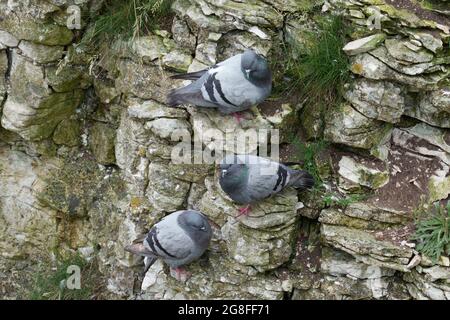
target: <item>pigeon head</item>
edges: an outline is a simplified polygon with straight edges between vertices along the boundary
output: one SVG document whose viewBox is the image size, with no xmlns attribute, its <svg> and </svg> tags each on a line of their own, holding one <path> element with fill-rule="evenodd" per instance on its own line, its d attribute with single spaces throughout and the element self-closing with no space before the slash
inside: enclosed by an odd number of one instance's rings
<svg viewBox="0 0 450 320">
<path fill-rule="evenodd" d="M 228 155 L 224 158 L 219 166 L 221 178 L 237 176 L 238 174 L 242 169 L 245 165 L 240 162 L 237 156 L 233 154 L 234 155 Z"/>
<path fill-rule="evenodd" d="M 180 226 L 184 229 L 191 238 L 191 239 L 200 244 L 206 244 L 210 241 L 212 234 L 211 227 L 207 219 L 204 215 L 199 212 L 191 210 L 187 210 L 181 214 L 178 218 L 178 222 Z"/>
<path fill-rule="evenodd" d="M 262 86 L 264 85 L 271 84 L 272 78 L 271 72 L 268 66 L 266 59 L 262 56 L 256 53 L 252 50 L 247 50 L 242 54 L 241 63 L 241 68 L 245 76 L 248 80 L 256 85 Z"/>
</svg>

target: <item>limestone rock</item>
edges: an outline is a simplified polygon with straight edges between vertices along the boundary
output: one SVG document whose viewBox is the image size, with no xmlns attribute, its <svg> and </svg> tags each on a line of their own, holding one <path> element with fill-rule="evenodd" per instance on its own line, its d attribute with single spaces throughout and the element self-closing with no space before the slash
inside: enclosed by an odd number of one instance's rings
<svg viewBox="0 0 450 320">
<path fill-rule="evenodd" d="M 115 141 L 116 133 L 114 128 L 107 124 L 103 123 L 95 123 L 90 130 L 89 144 L 94 155 L 97 161 L 102 164 L 106 165 L 115 163 Z"/>
<path fill-rule="evenodd" d="M 216 223 L 222 226 L 222 231 L 230 256 L 240 264 L 252 266 L 261 272 L 275 268 L 288 260 L 292 250 L 290 246 L 295 231 L 296 211 L 295 207 L 298 200 L 294 191 L 289 190 L 267 200 L 259 203 L 255 206 L 249 216 L 236 223 L 235 219 L 237 208 L 223 192 L 219 186 L 211 180 L 206 181 L 207 190 L 198 207 Z"/>
<path fill-rule="evenodd" d="M 383 230 L 396 225 L 404 225 L 411 222 L 411 218 L 407 213 L 391 210 L 390 211 L 377 207 L 376 205 L 365 202 L 356 202 L 350 204 L 343 210 L 338 210 L 334 208 L 325 209 L 321 212 L 319 220 L 324 223 L 336 225 L 340 225 L 358 229 L 375 230 Z"/>
<path fill-rule="evenodd" d="M 80 124 L 78 121 L 69 119 L 63 119 L 58 125 L 55 130 L 53 134 L 53 141 L 57 144 L 62 145 L 66 145 L 71 147 L 76 146 L 80 143 Z"/>
<path fill-rule="evenodd" d="M 48 254 L 56 241 L 56 222 L 53 211 L 42 207 L 37 199 L 37 194 L 45 187 L 45 177 L 59 165 L 57 161 L 43 161 L 29 156 L 22 152 L 12 150 L 0 145 L 0 190 L 2 197 L 0 204 L 0 239 L 1 259 L 10 259 L 36 261 L 49 258 Z"/>
<path fill-rule="evenodd" d="M 173 50 L 167 54 L 162 58 L 162 62 L 164 66 L 170 69 L 174 70 L 178 72 L 187 72 L 187 71 L 189 67 L 192 62 L 192 56 L 182 51 L 178 50 Z"/>
<path fill-rule="evenodd" d="M 411 37 L 419 41 L 426 48 L 434 53 L 436 53 L 443 48 L 443 44 L 442 40 L 431 33 L 427 32 L 415 31 L 416 30 L 412 31 L 411 32 Z"/>
<path fill-rule="evenodd" d="M 6 129 L 17 133 L 27 140 L 41 140 L 50 136 L 59 122 L 72 114 L 80 103 L 83 95 L 82 91 L 77 90 L 60 93 L 52 93 L 46 81 L 43 68 L 33 64 L 20 55 L 13 51 L 10 78 L 11 88 L 4 106 L 2 118 L 2 126 Z"/>
<path fill-rule="evenodd" d="M 166 212 L 172 212 L 181 209 L 189 191 L 190 184 L 184 181 L 178 179 L 173 176 L 168 169 L 168 164 L 153 162 L 148 166 L 148 179 L 149 183 L 146 190 L 146 195 L 153 207 L 158 210 Z"/>
<path fill-rule="evenodd" d="M 411 76 L 422 74 L 428 72 L 439 70 L 440 66 L 440 63 L 445 64 L 446 60 L 439 59 L 435 59 L 431 61 L 427 62 L 419 63 L 407 63 L 398 60 L 389 54 L 388 50 L 383 46 L 381 46 L 371 51 L 370 50 L 370 54 L 384 63 L 393 69 L 401 73 Z"/>
<path fill-rule="evenodd" d="M 184 48 L 192 53 L 195 52 L 196 42 L 196 38 L 194 34 L 190 31 L 189 27 L 185 21 L 175 16 L 172 26 L 172 32 L 174 41 L 182 48 Z"/>
<path fill-rule="evenodd" d="M 52 88 L 56 92 L 67 92 L 72 91 L 78 89 L 85 89 L 91 84 L 91 80 L 88 75 L 88 70 L 83 66 L 75 66 L 67 64 L 63 64 L 58 67 L 54 66 L 50 66 L 45 68 L 46 75 L 47 77 L 46 81 Z"/>
<path fill-rule="evenodd" d="M 190 126 L 187 120 L 181 119 L 159 118 L 161 119 L 155 119 L 148 122 L 145 124 L 146 129 L 150 130 L 157 136 L 161 138 L 170 140 L 173 134 L 177 132 L 185 132 L 190 133 Z"/>
<path fill-rule="evenodd" d="M 47 184 L 43 190 L 39 193 L 38 198 L 41 204 L 73 217 L 81 217 L 87 214 L 97 193 L 98 189 L 103 178 L 102 174 L 94 161 L 85 158 L 81 162 L 80 160 L 66 163 L 47 177 Z"/>
<path fill-rule="evenodd" d="M 388 171 L 384 170 L 382 171 L 377 168 L 373 166 L 369 166 L 362 163 L 357 162 L 353 157 L 343 156 L 339 162 L 339 169 L 338 173 L 345 179 L 357 184 L 368 187 L 372 189 L 377 189 L 382 187 L 388 183 L 389 179 L 389 175 Z"/>
<path fill-rule="evenodd" d="M 150 100 L 148 100 L 141 103 L 136 103 L 128 107 L 127 111 L 129 116 L 136 119 L 153 120 L 161 118 L 175 119 L 178 118 L 187 118 L 187 113 L 184 109 L 180 108 L 169 108 L 161 104 Z"/>
<path fill-rule="evenodd" d="M 19 48 L 22 54 L 33 60 L 34 62 L 43 64 L 56 61 L 62 57 L 64 48 L 61 46 L 49 46 L 37 44 L 24 40 L 19 43 Z"/>
<path fill-rule="evenodd" d="M 354 55 L 366 52 L 371 50 L 377 47 L 380 43 L 384 41 L 386 37 L 386 35 L 382 33 L 378 33 L 380 34 L 376 34 L 363 38 L 352 41 L 346 44 L 343 49 L 346 54 L 350 55 Z"/>
<path fill-rule="evenodd" d="M 413 254 L 412 249 L 408 247 L 401 247 L 390 242 L 386 241 L 378 240 L 371 234 L 365 231 L 339 226 L 323 224 L 321 230 L 321 234 L 325 242 L 331 246 L 344 251 L 354 256 L 359 260 L 367 264 L 388 268 L 405 272 L 409 271 L 406 267 Z"/>
<path fill-rule="evenodd" d="M 56 24 L 39 22 L 29 18 L 30 17 L 20 17 L 15 14 L 6 14 L 0 21 L 0 28 L 11 34 L 18 39 L 31 41 L 35 43 L 52 46 L 59 45 L 67 45 L 72 41 L 73 33 L 65 27 Z"/>
<path fill-rule="evenodd" d="M 0 43 L 8 47 L 17 47 L 19 43 L 19 40 L 5 30 L 0 30 Z"/>
<path fill-rule="evenodd" d="M 390 80 L 404 84 L 416 90 L 430 90 L 438 88 L 438 82 L 441 81 L 447 77 L 447 72 L 440 72 L 422 76 L 408 76 L 391 69 L 384 63 L 367 53 L 362 53 L 364 54 L 357 55 L 352 58 L 351 65 L 351 71 L 356 74 L 374 80 Z"/>
<path fill-rule="evenodd" d="M 374 81 L 363 79 L 359 79 L 352 85 L 350 90 L 348 90 L 344 93 L 344 97 L 361 113 L 367 117 L 373 119 L 381 120 L 386 122 L 395 123 L 399 121 L 403 113 L 405 105 L 404 98 L 402 92 L 402 88 L 395 84 L 390 82 L 380 81 Z"/>
<path fill-rule="evenodd" d="M 386 47 L 390 55 L 398 60 L 407 62 L 412 63 L 421 63 L 430 62 L 433 58 L 433 54 L 429 52 L 425 49 L 421 49 L 417 51 L 411 50 L 407 45 L 407 40 L 387 39 L 385 42 Z"/>
<path fill-rule="evenodd" d="M 441 127 L 446 128 L 450 128 L 450 88 L 443 88 L 441 89 L 424 93 L 421 97 L 419 102 L 408 104 L 405 110 L 405 114 L 415 118 L 419 119 L 428 123 L 432 125 Z"/>
<path fill-rule="evenodd" d="M 342 144 L 365 149 L 370 149 L 379 144 L 390 131 L 390 126 L 383 122 L 367 118 L 358 112 L 349 105 L 344 103 L 331 110 L 326 117 L 325 137 L 330 141 Z"/>
<path fill-rule="evenodd" d="M 121 92 L 127 94 L 131 94 L 143 99 L 151 99 L 163 103 L 165 102 L 165 98 L 169 92 L 171 88 L 170 86 L 171 82 L 168 78 L 168 75 L 157 67 L 144 64 L 143 65 L 130 60 L 120 60 L 118 63 L 119 76 L 116 80 L 116 88 Z"/>
<path fill-rule="evenodd" d="M 427 274 L 423 275 L 416 271 L 413 271 L 404 275 L 404 279 L 408 282 L 407 287 L 409 292 L 415 299 L 422 300 L 450 300 L 450 285 L 443 283 L 434 283 L 430 281 L 426 280 Z"/>
</svg>

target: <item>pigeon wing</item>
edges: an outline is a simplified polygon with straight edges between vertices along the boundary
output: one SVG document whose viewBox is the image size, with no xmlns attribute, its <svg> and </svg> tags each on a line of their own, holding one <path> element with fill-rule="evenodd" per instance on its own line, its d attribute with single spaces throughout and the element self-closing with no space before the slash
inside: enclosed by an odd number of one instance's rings
<svg viewBox="0 0 450 320">
<path fill-rule="evenodd" d="M 261 157 L 251 156 L 257 158 L 258 163 L 253 162 L 249 164 L 249 172 L 248 187 L 247 189 L 251 197 L 255 200 L 263 199 L 281 191 L 289 182 L 290 174 L 288 168 L 280 164 Z"/>
</svg>

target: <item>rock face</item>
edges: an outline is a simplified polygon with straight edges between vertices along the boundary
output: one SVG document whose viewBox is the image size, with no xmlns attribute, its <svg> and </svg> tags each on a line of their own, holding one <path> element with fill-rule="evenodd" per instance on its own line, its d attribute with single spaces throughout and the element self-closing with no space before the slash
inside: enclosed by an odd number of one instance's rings
<svg viewBox="0 0 450 320">
<path fill-rule="evenodd" d="M 415 227 L 414 211 L 438 201 L 448 201 L 450 192 L 450 155 L 449 18 L 437 11 L 410 10 L 393 1 L 375 0 L 353 1 L 259 1 L 175 0 L 165 30 L 154 30 L 134 39 L 115 39 L 97 48 L 86 48 L 79 43 L 92 21 L 82 21 L 82 30 L 67 29 L 67 7 L 75 1 L 31 1 L 27 4 L 0 0 L 0 297 L 19 298 L 32 287 L 38 261 L 50 270 L 59 257 L 75 254 L 97 262 L 104 296 L 112 298 L 163 299 L 450 299 L 450 267 L 447 255 L 435 261 L 417 251 L 411 238 Z M 250 47 L 273 62 L 280 58 L 280 41 L 298 44 L 301 56 L 318 36 L 318 16 L 342 14 L 350 26 L 349 41 L 341 46 L 350 62 L 350 80 L 341 88 L 342 98 L 322 116 L 298 98 L 295 92 L 286 99 L 277 97 L 246 112 L 239 124 L 233 117 L 190 106 L 171 108 L 165 105 L 167 92 L 188 82 L 169 78 L 176 72 L 196 71 L 213 65 Z M 298 192 L 292 188 L 254 205 L 249 216 L 236 218 L 238 207 L 220 188 L 215 163 L 225 151 L 240 153 L 263 152 L 262 147 L 249 142 L 256 133 L 275 150 L 279 139 L 282 159 L 288 162 L 302 161 L 324 181 L 314 191 Z M 142 260 L 123 249 L 168 213 L 185 208 L 203 211 L 210 220 L 214 233 L 210 247 L 202 258 L 186 267 L 193 276 L 183 283 L 175 280 L 162 262 L 156 262 L 141 280 Z M 95 17 L 105 1 L 87 0 L 76 1 L 84 16 Z M 303 136 L 328 141 L 324 150 L 307 153 L 319 142 L 304 145 L 299 152 L 291 150 L 304 142 Z M 275 88 L 286 78 L 274 72 Z"/>
</svg>

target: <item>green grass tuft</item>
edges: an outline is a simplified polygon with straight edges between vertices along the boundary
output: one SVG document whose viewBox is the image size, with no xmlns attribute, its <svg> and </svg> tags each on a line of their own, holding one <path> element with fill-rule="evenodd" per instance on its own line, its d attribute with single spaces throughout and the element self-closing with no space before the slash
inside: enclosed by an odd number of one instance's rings
<svg viewBox="0 0 450 320">
<path fill-rule="evenodd" d="M 329 19 L 323 19 L 319 23 L 320 30 L 316 36 L 317 39 L 310 44 L 306 50 L 302 49 L 295 43 L 290 44 L 286 49 L 288 53 L 288 58 L 286 70 L 286 76 L 291 79 L 288 86 L 288 90 L 300 90 L 303 96 L 314 102 L 321 103 L 328 103 L 336 99 L 339 94 L 338 90 L 349 78 L 349 61 L 342 49 L 346 42 L 346 36 L 349 31 L 342 16 L 333 16 Z"/>
<path fill-rule="evenodd" d="M 104 13 L 97 17 L 93 17 L 93 22 L 86 32 L 82 40 L 82 44 L 97 44 L 100 42 L 110 40 L 119 36 L 126 38 L 137 37 L 147 33 L 159 27 L 164 18 L 170 14 L 171 6 L 174 0 L 134 0 L 118 1 L 112 0 L 107 2 L 104 9 Z"/>
<path fill-rule="evenodd" d="M 426 213 L 429 217 L 424 219 L 419 218 L 419 220 L 416 224 L 416 231 L 412 239 L 417 241 L 416 249 L 420 252 L 429 257 L 435 262 L 437 262 L 440 256 L 444 254 L 450 254 L 450 202 L 447 202 L 446 208 L 442 205 L 437 204 L 431 212 L 422 212 L 422 216 Z"/>
<path fill-rule="evenodd" d="M 310 173 L 314 178 L 316 182 L 316 186 L 313 188 L 320 188 L 322 183 L 322 178 L 321 180 L 319 169 L 316 162 L 316 158 L 318 154 L 327 147 L 327 143 L 325 141 L 321 141 L 305 143 L 301 141 L 294 138 L 290 143 L 294 144 L 299 154 L 299 156 L 303 163 L 302 169 Z"/>
<path fill-rule="evenodd" d="M 78 255 L 76 255 L 58 262 L 56 268 L 49 271 L 41 267 L 41 271 L 37 274 L 32 288 L 27 295 L 29 300 L 86 300 L 94 298 L 95 284 L 99 279 L 96 272 L 95 264 L 86 262 L 83 258 Z M 68 289 L 65 282 L 70 275 L 67 272 L 69 266 L 74 265 L 80 267 L 81 273 L 81 289 Z"/>
</svg>

